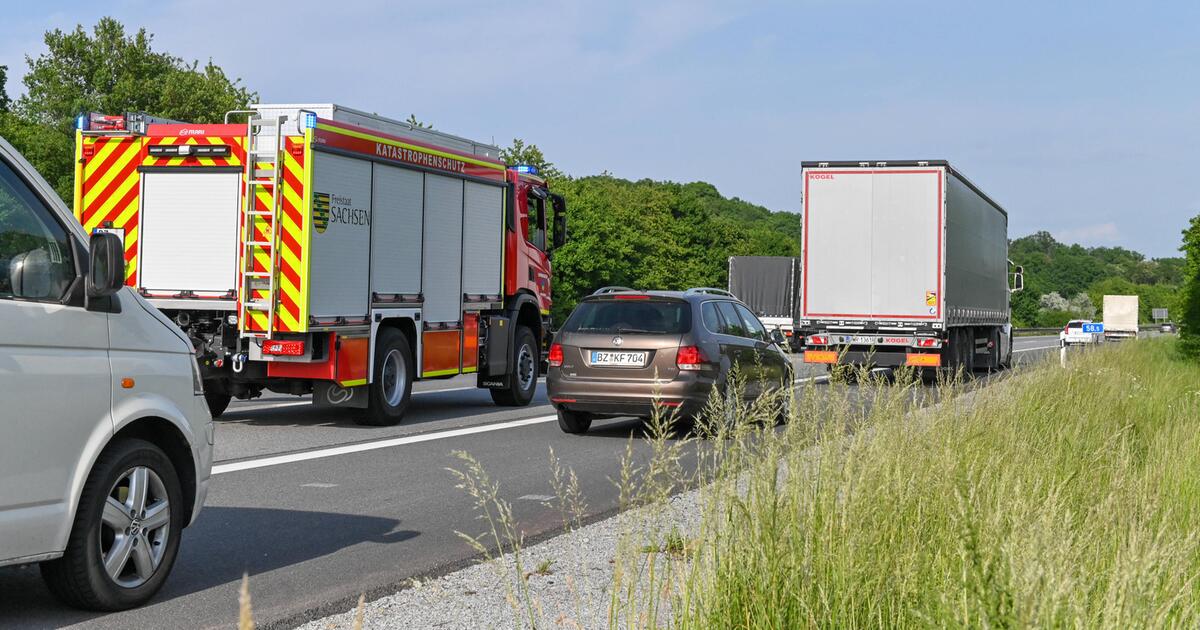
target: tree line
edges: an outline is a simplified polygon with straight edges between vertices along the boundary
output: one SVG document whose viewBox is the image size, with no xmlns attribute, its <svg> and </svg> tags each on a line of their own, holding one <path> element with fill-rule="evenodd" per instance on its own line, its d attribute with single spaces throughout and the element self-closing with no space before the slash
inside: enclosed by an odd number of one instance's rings
<svg viewBox="0 0 1200 630">
<path fill-rule="evenodd" d="M 506 162 L 537 165 L 567 202 L 570 239 L 555 253 L 554 318 L 561 322 L 581 297 L 606 284 L 663 289 L 725 285 L 729 255 L 800 255 L 801 220 L 798 214 L 770 210 L 736 198 L 725 198 L 712 184 L 620 179 L 609 174 L 573 178 L 557 169 L 536 146 L 517 139 L 500 154 Z M 220 122 L 227 111 L 242 109 L 259 95 L 211 62 L 188 61 L 153 48 L 153 36 L 142 29 L 132 33 L 113 18 L 103 18 L 89 31 L 81 25 L 70 31 L 54 30 L 45 33 L 46 52 L 26 59 L 23 94 L 13 101 L 6 91 L 8 69 L 0 65 L 0 134 L 25 155 L 69 204 L 72 198 L 74 122 L 78 113 L 144 111 L 156 116 L 200 123 Z M 1058 242 L 1044 231 L 1010 241 L 1010 258 L 1025 268 L 1026 290 L 1013 296 L 1013 322 L 1019 326 L 1062 326 L 1068 319 L 1098 317 L 1103 294 L 1139 294 L 1143 321 L 1149 321 L 1151 308 L 1168 308 L 1182 327 L 1185 347 L 1200 357 L 1200 220 L 1198 216 L 1184 234 L 1184 258 L 1151 259 L 1121 247 L 1086 248 Z M 427 126 L 411 115 L 413 124 Z"/>
</svg>

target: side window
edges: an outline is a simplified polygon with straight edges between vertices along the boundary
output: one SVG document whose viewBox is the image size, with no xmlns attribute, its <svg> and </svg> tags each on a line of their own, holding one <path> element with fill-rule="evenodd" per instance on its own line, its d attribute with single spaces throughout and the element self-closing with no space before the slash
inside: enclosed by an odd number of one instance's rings
<svg viewBox="0 0 1200 630">
<path fill-rule="evenodd" d="M 704 327 L 710 332 L 715 333 L 722 333 L 722 323 L 717 311 L 717 303 L 710 301 L 702 303 L 702 318 Z"/>
<path fill-rule="evenodd" d="M 539 249 L 545 251 L 546 247 L 545 210 L 545 200 L 538 198 L 531 194 L 527 194 L 527 203 L 528 229 L 526 236 L 527 241 Z"/>
<path fill-rule="evenodd" d="M 753 313 L 743 306 L 739 304 L 735 304 L 736 309 L 740 316 L 748 332 L 748 337 L 762 341 L 766 341 L 768 337 L 765 328 Z"/>
<path fill-rule="evenodd" d="M 17 299 L 58 302 L 63 298 L 76 276 L 74 260 L 68 234 L 44 203 L 6 163 L 0 160 L 0 299 Z"/>
<path fill-rule="evenodd" d="M 725 301 L 717 302 L 719 311 L 724 321 L 722 328 L 721 333 L 740 337 L 749 337 L 747 328 L 745 327 L 735 309 L 734 303 Z"/>
</svg>

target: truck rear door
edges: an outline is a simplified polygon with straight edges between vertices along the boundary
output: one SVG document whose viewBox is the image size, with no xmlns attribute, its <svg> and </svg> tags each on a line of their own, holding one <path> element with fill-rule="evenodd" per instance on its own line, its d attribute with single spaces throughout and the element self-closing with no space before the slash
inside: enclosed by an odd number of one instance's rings
<svg viewBox="0 0 1200 630">
<path fill-rule="evenodd" d="M 142 175 L 142 215 L 140 228 L 139 287 L 153 295 L 166 295 L 190 292 L 202 297 L 220 297 L 236 289 L 237 247 L 238 241 L 237 226 L 240 191 L 240 167 L 220 169 L 181 169 L 147 172 Z"/>
<path fill-rule="evenodd" d="M 804 235 L 802 270 L 802 315 L 807 319 L 898 320 L 911 321 L 942 319 L 944 235 L 944 172 L 942 168 L 878 168 L 805 168 Z"/>
</svg>

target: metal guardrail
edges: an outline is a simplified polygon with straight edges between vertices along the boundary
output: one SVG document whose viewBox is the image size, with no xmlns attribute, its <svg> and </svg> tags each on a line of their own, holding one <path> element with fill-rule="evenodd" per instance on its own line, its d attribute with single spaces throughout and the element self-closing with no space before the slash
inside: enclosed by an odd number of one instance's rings
<svg viewBox="0 0 1200 630">
<path fill-rule="evenodd" d="M 1013 334 L 1037 334 L 1041 333 L 1050 334 L 1056 334 L 1062 330 L 1062 327 L 1038 327 L 1018 328 L 1014 327 Z M 1156 331 L 1160 330 L 1162 324 L 1143 324 L 1139 326 L 1139 331 L 1143 332 Z"/>
</svg>

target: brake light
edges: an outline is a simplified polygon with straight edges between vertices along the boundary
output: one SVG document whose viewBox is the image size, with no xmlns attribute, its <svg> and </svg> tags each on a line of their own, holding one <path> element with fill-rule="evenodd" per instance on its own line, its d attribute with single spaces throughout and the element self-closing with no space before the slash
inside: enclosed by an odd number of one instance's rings
<svg viewBox="0 0 1200 630">
<path fill-rule="evenodd" d="M 613 295 L 613 299 L 624 300 L 646 300 L 650 299 L 650 295 L 638 294 L 619 294 Z"/>
<path fill-rule="evenodd" d="M 549 367 L 559 367 L 563 364 L 564 354 L 561 344 L 557 343 L 553 343 L 549 349 L 548 358 Z"/>
<path fill-rule="evenodd" d="M 692 371 L 700 370 L 708 360 L 703 351 L 698 346 L 683 346 L 678 349 L 676 363 L 679 370 Z"/>
<path fill-rule="evenodd" d="M 305 342 L 301 340 L 271 340 L 265 341 L 262 345 L 262 354 L 267 355 L 292 356 L 302 356 L 305 351 Z"/>
<path fill-rule="evenodd" d="M 1063 331 L 1065 333 L 1069 333 L 1069 325 L 1065 325 L 1067 326 L 1064 326 Z"/>
</svg>

